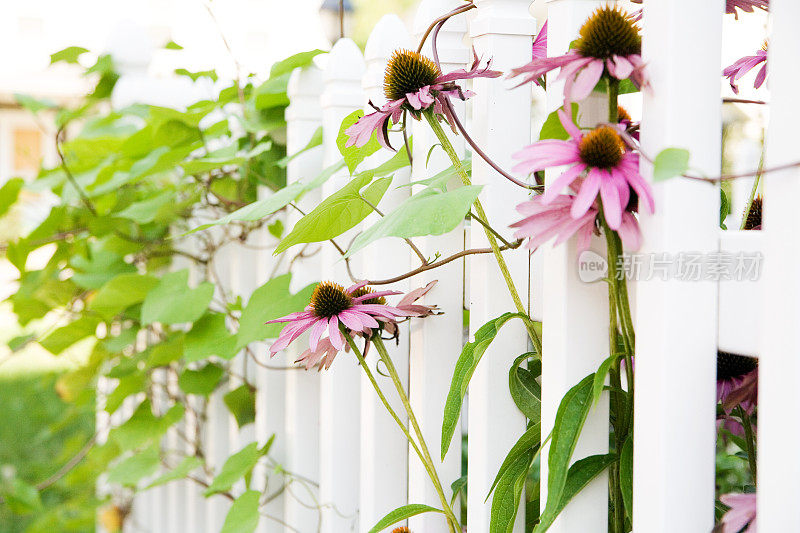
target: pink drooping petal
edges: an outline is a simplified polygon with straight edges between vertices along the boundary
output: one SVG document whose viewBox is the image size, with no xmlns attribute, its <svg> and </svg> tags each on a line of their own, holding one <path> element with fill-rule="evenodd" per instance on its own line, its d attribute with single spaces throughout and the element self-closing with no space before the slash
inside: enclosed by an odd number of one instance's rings
<svg viewBox="0 0 800 533">
<path fill-rule="evenodd" d="M 542 199 L 542 204 L 548 204 L 561 194 L 564 189 L 568 187 L 583 173 L 586 168 L 585 164 L 576 164 L 563 172 L 561 176 L 552 183 L 547 186 Z"/>
<path fill-rule="evenodd" d="M 362 281 L 352 285 L 346 289 L 344 290 L 349 294 L 353 295 L 352 294 L 359 289 L 364 287 L 367 285 L 367 281 Z"/>
<path fill-rule="evenodd" d="M 583 136 L 583 134 L 573 120 L 571 110 L 569 111 L 563 107 L 557 111 L 558 117 L 562 125 L 573 140 L 580 142 Z"/>
<path fill-rule="evenodd" d="M 315 323 L 311 330 L 309 341 L 310 350 L 314 351 L 317 349 L 318 343 L 322 335 L 325 331 L 327 326 L 327 321 L 324 319 L 318 319 Z"/>
<path fill-rule="evenodd" d="M 524 148 L 512 156 L 515 158 L 523 161 L 513 167 L 515 172 L 528 173 L 545 169 L 549 167 L 580 163 L 579 150 L 575 142 L 548 139 L 537 142 Z"/>
<path fill-rule="evenodd" d="M 634 66 L 626 57 L 614 55 L 613 58 L 607 61 L 607 66 L 609 66 L 609 71 L 613 76 L 619 80 L 627 79 L 634 70 Z"/>
<path fill-rule="evenodd" d="M 329 337 L 333 346 L 338 350 L 342 350 L 345 345 L 345 341 L 343 335 L 339 329 L 337 316 L 333 316 L 329 318 L 328 329 Z"/>
<path fill-rule="evenodd" d="M 622 216 L 622 221 L 617 231 L 623 243 L 628 250 L 632 251 L 636 251 L 641 247 L 642 237 L 639 225 L 634 215 L 628 212 L 624 212 Z"/>
<path fill-rule="evenodd" d="M 622 212 L 625 206 L 620 205 L 619 191 L 610 174 L 606 171 L 601 171 L 600 193 L 603 203 L 603 211 L 607 222 L 610 228 L 614 230 L 618 229 L 621 223 L 622 216 Z"/>
<path fill-rule="evenodd" d="M 293 322 L 299 319 L 307 318 L 312 315 L 307 311 L 303 311 L 301 312 L 292 313 L 287 316 L 265 322 L 265 324 Z"/>
<path fill-rule="evenodd" d="M 473 79 L 481 77 L 488 78 L 495 78 L 501 76 L 503 72 L 490 70 L 491 60 L 487 61 L 486 67 L 480 68 L 480 59 L 473 47 L 473 63 L 468 70 L 460 69 L 441 76 L 437 78 L 435 83 L 439 84 L 443 84 L 459 80 Z"/>
<path fill-rule="evenodd" d="M 546 20 L 533 42 L 532 53 L 532 59 L 540 59 L 547 58 L 547 45 L 548 25 L 548 21 Z M 534 82 L 538 84 L 538 79 Z"/>
<path fill-rule="evenodd" d="M 721 521 L 722 529 L 722 533 L 739 533 L 746 526 L 750 524 L 746 532 L 755 531 L 753 524 L 756 519 L 757 507 L 756 502 L 757 498 L 755 493 L 750 494 L 727 494 L 720 497 L 721 502 L 729 506 L 730 510 L 726 512 Z"/>
<path fill-rule="evenodd" d="M 600 170 L 595 168 L 590 168 L 587 177 L 581 185 L 580 189 L 571 209 L 571 217 L 578 218 L 584 215 L 594 202 L 599 191 L 602 180 L 602 174 Z"/>
<path fill-rule="evenodd" d="M 754 87 L 757 89 L 761 88 L 764 83 L 766 79 L 767 73 L 767 64 L 766 61 L 759 71 L 757 75 L 755 80 Z"/>
<path fill-rule="evenodd" d="M 430 86 L 424 86 L 415 93 L 410 93 L 406 94 L 406 101 L 416 110 L 426 109 L 435 101 L 433 97 L 430 93 Z"/>
<path fill-rule="evenodd" d="M 572 78 L 568 78 L 565 88 L 565 96 L 570 102 L 582 100 L 589 96 L 599 81 L 604 71 L 605 66 L 603 60 L 594 60 L 579 72 L 572 83 Z"/>
<path fill-rule="evenodd" d="M 382 111 L 376 111 L 376 112 L 363 116 L 354 124 L 347 129 L 345 133 L 348 137 L 345 147 L 361 147 L 367 144 L 372 136 L 373 132 L 379 131 L 379 142 L 382 136 L 388 146 L 388 135 L 384 134 L 383 137 L 381 134 L 388 130 L 388 123 L 390 115 Z"/>
<path fill-rule="evenodd" d="M 379 326 L 378 322 L 370 315 L 356 309 L 351 308 L 348 312 L 352 315 L 358 318 L 361 322 L 364 325 L 368 328 L 378 328 Z"/>
</svg>

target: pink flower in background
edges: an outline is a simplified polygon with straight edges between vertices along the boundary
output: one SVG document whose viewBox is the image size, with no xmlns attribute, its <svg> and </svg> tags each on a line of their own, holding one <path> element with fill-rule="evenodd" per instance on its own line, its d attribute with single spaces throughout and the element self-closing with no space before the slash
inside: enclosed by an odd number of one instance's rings
<svg viewBox="0 0 800 533">
<path fill-rule="evenodd" d="M 531 81 L 535 82 L 550 71 L 560 68 L 559 80 L 565 79 L 564 96 L 570 102 L 582 100 L 591 93 L 602 77 L 606 74 L 618 80 L 629 79 L 639 87 L 645 86 L 644 65 L 641 56 L 641 38 L 632 16 L 618 7 L 604 6 L 597 9 L 580 30 L 580 37 L 575 46 L 564 55 L 555 57 L 534 57 L 533 61 L 512 71 L 511 76 L 524 76 L 523 83 Z"/>
<path fill-rule="evenodd" d="M 741 9 L 743 12 L 753 13 L 755 7 L 763 10 L 769 10 L 769 0 L 726 0 L 726 14 L 734 14 L 738 20 L 738 13 L 735 8 Z"/>
<path fill-rule="evenodd" d="M 723 74 L 730 82 L 731 87 L 734 93 L 738 95 L 739 91 L 736 82 L 753 69 L 760 64 L 764 63 L 756 76 L 754 87 L 758 90 L 764 83 L 767 76 L 767 58 L 768 54 L 766 43 L 763 48 L 757 51 L 756 55 L 743 57 L 731 65 L 724 69 Z"/>
<path fill-rule="evenodd" d="M 389 121 L 397 125 L 404 110 L 410 112 L 415 118 L 419 118 L 421 112 L 433 106 L 436 113 L 443 115 L 452 126 L 453 122 L 446 100 L 451 97 L 465 100 L 475 94 L 456 85 L 456 81 L 482 77 L 489 78 L 499 77 L 502 72 L 490 70 L 490 61 L 484 67 L 480 67 L 480 60 L 473 50 L 474 61 L 468 70 L 461 69 L 442 75 L 440 68 L 430 59 L 416 52 L 397 49 L 389 62 L 384 79 L 384 92 L 388 101 L 381 109 L 373 105 L 375 112 L 365 116 L 345 131 L 348 136 L 347 147 L 365 145 L 376 130 L 379 143 L 385 148 L 392 149 L 388 136 Z"/>
<path fill-rule="evenodd" d="M 722 518 L 719 526 L 721 526 L 720 533 L 753 533 L 757 533 L 757 497 L 755 493 L 747 494 L 727 494 L 720 497 L 721 502 L 730 507 Z"/>
<path fill-rule="evenodd" d="M 309 306 L 302 312 L 294 313 L 266 323 L 287 323 L 270 349 L 272 355 L 285 348 L 307 330 L 311 329 L 309 344 L 311 352 L 319 354 L 319 344 L 323 334 L 327 333 L 331 344 L 336 350 L 343 350 L 346 341 L 339 328 L 340 323 L 349 330 L 354 332 L 367 333 L 380 327 L 379 322 L 394 322 L 397 318 L 408 316 L 406 312 L 384 304 L 363 303 L 364 301 L 398 293 L 394 291 L 386 291 L 357 297 L 353 294 L 356 290 L 363 287 L 365 282 L 345 289 L 333 282 L 324 282 L 319 284 L 313 292 Z"/>
<path fill-rule="evenodd" d="M 569 165 L 560 177 L 547 187 L 541 201 L 545 205 L 552 203 L 560 194 L 563 189 L 570 186 L 578 193 L 569 210 L 573 219 L 579 219 L 591 209 L 599 195 L 602 200 L 605 218 L 610 228 L 619 231 L 623 222 L 623 214 L 627 211 L 632 189 L 646 204 L 650 213 L 654 212 L 654 202 L 650 186 L 639 174 L 638 155 L 628 151 L 619 133 L 624 130 L 624 126 L 601 126 L 585 134 L 574 124 L 563 108 L 557 112 L 562 124 L 571 137 L 566 141 L 550 139 L 539 141 L 525 148 L 513 156 L 523 161 L 513 169 L 521 173 L 528 173 L 562 165 Z"/>
<path fill-rule="evenodd" d="M 577 249 L 579 253 L 588 249 L 592 234 L 598 232 L 597 218 L 598 208 L 595 203 L 582 215 L 576 218 L 570 213 L 577 197 L 569 194 L 559 194 L 550 203 L 544 204 L 542 196 L 536 196 L 529 200 L 518 205 L 517 210 L 524 218 L 510 226 L 518 228 L 514 235 L 518 239 L 528 239 L 527 248 L 534 249 L 555 237 L 555 246 L 561 244 L 577 234 Z M 622 216 L 622 221 L 617 231 L 628 249 L 635 250 L 639 248 L 641 243 L 641 235 L 637 220 L 631 212 L 625 212 Z"/>
</svg>

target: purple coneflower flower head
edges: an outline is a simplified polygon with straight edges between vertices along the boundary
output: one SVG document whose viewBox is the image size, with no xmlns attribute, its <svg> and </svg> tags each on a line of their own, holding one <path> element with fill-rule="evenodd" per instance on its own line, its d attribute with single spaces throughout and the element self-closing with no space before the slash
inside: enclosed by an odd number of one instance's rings
<svg viewBox="0 0 800 533">
<path fill-rule="evenodd" d="M 475 94 L 470 91 L 464 90 L 454 82 L 482 77 L 489 78 L 499 77 L 502 72 L 490 70 L 491 61 L 481 68 L 479 58 L 473 49 L 473 62 L 469 69 L 460 69 L 443 75 L 438 65 L 430 59 L 416 52 L 402 49 L 395 51 L 387 66 L 384 81 L 384 92 L 388 102 L 380 108 L 371 103 L 376 112 L 364 116 L 344 132 L 348 135 L 347 147 L 365 145 L 376 130 L 379 143 L 387 149 L 392 149 L 388 136 L 389 121 L 397 125 L 404 111 L 409 111 L 415 119 L 421 118 L 421 112 L 433 107 L 436 114 L 443 115 L 452 126 L 454 122 L 451 117 L 447 99 L 451 97 L 466 100 Z"/>
<path fill-rule="evenodd" d="M 755 55 L 743 57 L 723 70 L 724 77 L 728 78 L 732 89 L 735 94 L 740 93 L 736 82 L 745 75 L 757 66 L 763 63 L 756 76 L 754 87 L 758 90 L 764 83 L 767 76 L 767 67 L 768 45 L 765 43 L 761 50 L 758 50 Z"/>
<path fill-rule="evenodd" d="M 748 494 L 727 494 L 720 497 L 720 501 L 731 508 L 723 515 L 721 522 L 715 530 L 718 533 L 757 533 L 757 497 L 756 493 L 750 493 Z"/>
<path fill-rule="evenodd" d="M 603 125 L 585 134 L 573 123 L 563 107 L 557 113 L 570 138 L 566 141 L 551 139 L 539 141 L 523 149 L 513 156 L 523 161 L 513 168 L 518 172 L 532 172 L 563 165 L 569 166 L 560 177 L 547 187 L 541 201 L 548 205 L 557 198 L 564 188 L 571 186 L 578 193 L 571 207 L 571 216 L 576 220 L 587 213 L 599 195 L 603 203 L 603 213 L 610 228 L 619 231 L 631 197 L 631 188 L 637 194 L 639 199 L 644 199 L 650 213 L 654 212 L 654 202 L 650 186 L 639 174 L 639 156 L 627 150 L 620 134 L 624 130 L 624 126 Z"/>
<path fill-rule="evenodd" d="M 536 196 L 529 200 L 518 205 L 517 210 L 524 218 L 510 226 L 518 229 L 513 235 L 518 239 L 528 239 L 527 248 L 534 249 L 555 237 L 555 246 L 561 244 L 574 235 L 578 236 L 577 249 L 579 253 L 588 249 L 592 234 L 599 234 L 597 219 L 599 211 L 595 203 L 584 214 L 573 218 L 572 209 L 577 197 L 570 194 L 560 194 L 547 204 L 543 202 L 543 196 Z M 637 220 L 633 214 L 627 211 L 622 214 L 622 220 L 617 231 L 628 249 L 637 250 L 641 243 L 641 234 Z"/>
<path fill-rule="evenodd" d="M 717 401 L 722 404 L 726 413 L 730 413 L 735 407 L 740 406 L 751 414 L 757 402 L 758 384 L 758 363 L 756 359 L 750 357 L 719 351 L 717 357 Z"/>
<path fill-rule="evenodd" d="M 380 328 L 379 322 L 394 322 L 399 317 L 407 316 L 405 312 L 385 304 L 367 303 L 366 300 L 371 300 L 398 293 L 394 291 L 384 291 L 359 296 L 353 293 L 364 286 L 365 282 L 346 289 L 334 282 L 323 282 L 318 285 L 312 294 L 310 303 L 304 311 L 292 314 L 266 323 L 287 323 L 275 343 L 271 346 L 270 351 L 273 355 L 286 347 L 307 330 L 311 330 L 309 345 L 312 352 L 317 352 L 322 335 L 327 333 L 332 346 L 341 351 L 345 345 L 345 340 L 339 327 L 340 322 L 347 330 L 353 332 L 371 334 L 371 330 Z"/>
<path fill-rule="evenodd" d="M 558 79 L 566 79 L 564 91 L 565 98 L 570 102 L 582 100 L 588 96 L 604 75 L 619 80 L 629 79 L 639 87 L 645 86 L 644 65 L 641 56 L 641 37 L 638 29 L 630 14 L 618 7 L 604 6 L 597 9 L 580 30 L 580 36 L 574 48 L 564 55 L 556 57 L 534 58 L 532 62 L 511 72 L 512 76 L 524 76 L 523 83 L 536 80 L 553 70 L 561 68 Z"/>
</svg>

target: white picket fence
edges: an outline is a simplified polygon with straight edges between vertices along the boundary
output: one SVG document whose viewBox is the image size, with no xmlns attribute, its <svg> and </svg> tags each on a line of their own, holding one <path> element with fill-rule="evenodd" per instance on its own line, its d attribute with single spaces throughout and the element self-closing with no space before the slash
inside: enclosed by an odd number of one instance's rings
<svg viewBox="0 0 800 533">
<path fill-rule="evenodd" d="M 760 355 L 759 465 L 759 527 L 765 533 L 800 531 L 800 456 L 794 448 L 800 440 L 800 426 L 785 417 L 800 410 L 800 279 L 793 272 L 800 259 L 800 232 L 793 229 L 800 188 L 800 172 L 797 168 L 765 176 L 766 218 L 762 232 L 720 231 L 718 225 L 719 186 L 677 179 L 654 185 L 657 213 L 641 217 L 646 253 L 712 252 L 762 252 L 765 268 L 758 282 L 651 280 L 632 287 L 637 338 L 634 482 L 634 530 L 638 533 L 709 533 L 714 524 L 715 360 L 718 346 L 727 351 Z M 240 354 L 233 367 L 258 387 L 256 426 L 237 430 L 218 394 L 210 399 L 205 444 L 213 467 L 247 443 L 277 435 L 270 457 L 299 479 L 262 510 L 286 525 L 264 517 L 258 531 L 365 532 L 388 511 L 407 503 L 439 503 L 423 471 L 352 359 L 341 355 L 329 372 L 279 371 L 257 367 Z M 644 55 L 653 90 L 643 95 L 642 148 L 650 156 L 669 146 L 690 149 L 693 168 L 712 176 L 720 173 L 721 137 L 720 60 L 724 0 L 647 0 L 644 18 Z M 426 301 L 437 304 L 446 314 L 414 323 L 393 350 L 431 450 L 439 450 L 443 407 L 455 363 L 464 341 L 463 308 L 470 308 L 469 332 L 513 307 L 491 256 L 471 256 L 392 287 L 402 291 L 439 279 Z M 340 158 L 335 141 L 342 118 L 371 100 L 382 103 L 382 70 L 392 50 L 414 43 L 432 20 L 462 3 L 458 0 L 423 0 L 410 36 L 399 17 L 388 15 L 377 24 L 363 55 L 350 39 L 339 40 L 324 60 L 324 67 L 295 72 L 290 87 L 288 153 L 299 151 L 322 125 L 324 146 L 295 158 L 288 167 L 289 182 L 314 176 Z M 569 388 L 597 368 L 607 355 L 608 306 L 605 284 L 584 284 L 577 277 L 575 244 L 537 251 L 532 260 L 523 250 L 508 255 L 511 271 L 535 319 L 544 320 L 542 435 L 551 429 L 559 400 Z M 488 533 L 490 502 L 483 501 L 501 462 L 526 425 L 508 394 L 508 368 L 515 357 L 529 349 L 523 329 L 511 324 L 496 338 L 471 382 L 463 428 L 468 431 L 469 533 Z M 475 0 L 477 10 L 446 23 L 438 39 L 443 71 L 463 67 L 471 58 L 471 46 L 502 71 L 528 62 L 537 23 L 528 12 L 530 0 Z M 771 116 L 766 167 L 797 161 L 795 129 L 800 120 L 798 60 L 800 56 L 800 4 L 795 0 L 772 0 L 770 51 Z M 515 89 L 508 79 L 475 81 L 476 98 L 456 107 L 481 146 L 503 167 L 511 167 L 511 154 L 535 138 L 529 86 Z M 194 484 L 174 483 L 137 496 L 127 532 L 218 532 L 230 503 L 218 495 L 206 502 Z M 606 533 L 607 478 L 600 476 L 569 505 L 549 531 L 556 533 Z M 218 268 L 221 284 L 245 297 L 261 284 L 274 265 L 270 252 L 233 245 Z M 473 156 L 473 181 L 485 185 L 481 197 L 491 222 L 500 229 L 515 220 L 514 206 L 527 196 Z M 548 0 L 550 56 L 563 53 L 599 0 Z M 425 163 L 433 138 L 427 126 L 414 123 L 414 165 L 410 173 L 397 175 L 381 207 L 390 209 L 410 193 L 399 185 L 429 176 L 450 165 L 439 150 Z M 379 243 L 355 257 L 354 272 L 376 279 L 407 271 L 413 259 L 404 247 Z M 343 261 L 324 243 L 321 251 L 293 265 L 293 291 L 320 278 L 348 282 Z M 591 413 L 574 458 L 608 451 L 608 403 L 603 399 Z M 426 256 L 485 246 L 484 233 L 461 227 L 446 235 L 418 240 Z M 461 447 L 456 441 L 438 471 L 446 485 L 461 477 Z M 420 514 L 407 524 L 414 533 L 446 532 L 441 516 Z M 301 201 L 301 208 L 311 207 L 349 180 L 344 171 Z M 602 120 L 597 101 L 591 99 L 582 106 L 583 125 Z M 547 104 L 549 112 L 562 104 L 561 92 L 553 82 Z M 272 361 L 277 367 L 292 362 L 298 352 L 289 350 Z M 270 493 L 280 487 L 282 476 L 270 475 Z M 263 464 L 259 478 L 274 471 L 274 464 Z M 164 446 L 179 446 L 181 441 L 170 434 Z M 603 255 L 605 246 L 598 238 L 591 248 Z M 270 238 L 260 234 L 252 244 L 267 245 Z M 522 512 L 513 531 L 524 532 Z M 389 156 L 378 153 L 370 164 Z M 466 154 L 461 137 L 456 148 Z"/>
</svg>

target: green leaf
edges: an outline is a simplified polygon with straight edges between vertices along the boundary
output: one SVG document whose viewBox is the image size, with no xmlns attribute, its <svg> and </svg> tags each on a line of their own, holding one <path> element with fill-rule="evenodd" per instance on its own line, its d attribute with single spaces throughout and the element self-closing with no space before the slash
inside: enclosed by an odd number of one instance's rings
<svg viewBox="0 0 800 533">
<path fill-rule="evenodd" d="M 252 342 L 277 337 L 284 324 L 265 324 L 266 321 L 276 319 L 291 313 L 303 310 L 308 304 L 316 284 L 312 284 L 305 287 L 296 294 L 292 295 L 289 288 L 292 274 L 286 274 L 272 279 L 254 291 L 251 295 L 239 321 L 239 329 L 236 336 L 236 349 L 240 350 Z"/>
<path fill-rule="evenodd" d="M 519 409 L 529 420 L 534 421 L 540 420 L 541 406 L 541 387 L 537 380 L 541 373 L 541 361 L 536 359 L 532 362 L 530 367 L 526 369 L 520 366 L 524 361 L 536 357 L 535 352 L 529 352 L 518 357 L 514 362 L 509 372 L 509 388 L 512 398 Z"/>
<path fill-rule="evenodd" d="M 88 316 L 83 316 L 67 325 L 57 329 L 39 342 L 40 345 L 53 354 L 57 355 L 73 344 L 86 337 L 95 335 L 96 329 L 100 321 L 96 317 Z"/>
<path fill-rule="evenodd" d="M 142 373 L 135 373 L 130 375 L 120 378 L 117 387 L 107 396 L 106 401 L 105 410 L 109 413 L 114 413 L 122 404 L 127 397 L 145 390 L 145 375 Z"/>
<path fill-rule="evenodd" d="M 109 483 L 127 486 L 136 486 L 141 479 L 155 473 L 159 466 L 160 462 L 160 455 L 157 447 L 154 446 L 133 455 L 121 461 L 108 471 L 108 479 Z"/>
<path fill-rule="evenodd" d="M 236 346 L 236 337 L 229 332 L 225 324 L 226 320 L 225 315 L 218 313 L 208 313 L 195 322 L 191 329 L 187 334 L 184 341 L 184 357 L 187 362 L 192 362 L 201 360 L 211 356 L 217 356 L 224 359 L 230 359 L 237 353 Z"/>
<path fill-rule="evenodd" d="M 462 221 L 481 191 L 482 186 L 466 186 L 442 193 L 431 189 L 427 189 L 408 198 L 396 209 L 380 219 L 357 237 L 344 256 L 349 257 L 369 244 L 379 239 L 390 236 L 402 238 L 408 238 L 417 236 L 440 235 L 450 232 Z"/>
<path fill-rule="evenodd" d="M 595 374 L 590 374 L 566 393 L 561 402 L 558 409 L 552 433 L 552 440 L 548 460 L 549 473 L 547 493 L 548 497 L 546 505 L 539 524 L 534 533 L 541 533 L 549 527 L 560 511 L 559 507 L 564 496 L 571 458 L 592 403 L 592 388 Z"/>
<path fill-rule="evenodd" d="M 208 364 L 197 370 L 185 369 L 178 378 L 179 387 L 187 394 L 206 396 L 210 395 L 217 387 L 223 375 L 223 370 L 220 366 L 213 364 Z"/>
<path fill-rule="evenodd" d="M 616 457 L 612 454 L 606 455 L 595 455 L 577 461 L 570 467 L 559 504 L 550 511 L 546 509 L 539 523 L 534 529 L 534 533 L 543 533 L 550 527 L 555 519 L 574 497 L 594 479 L 607 468 L 616 461 Z"/>
<path fill-rule="evenodd" d="M 109 440 L 115 442 L 122 451 L 140 448 L 149 443 L 159 442 L 168 429 L 182 418 L 184 413 L 184 407 L 180 404 L 172 407 L 161 417 L 156 417 L 152 414 L 150 402 L 145 399 L 139 406 L 130 418 L 120 426 L 112 429 L 109 436 Z"/>
<path fill-rule="evenodd" d="M 223 399 L 228 409 L 235 417 L 238 427 L 242 427 L 255 421 L 255 392 L 246 384 L 245 384 L 227 393 Z"/>
<path fill-rule="evenodd" d="M 377 533 L 398 522 L 417 515 L 428 512 L 444 513 L 441 510 L 424 504 L 409 504 L 396 509 L 392 511 L 385 516 L 369 530 L 369 533 Z"/>
<path fill-rule="evenodd" d="M 145 325 L 157 322 L 164 324 L 177 324 L 195 321 L 204 314 L 213 296 L 215 286 L 209 282 L 204 282 L 194 289 L 189 289 L 188 284 L 189 273 L 187 268 L 179 271 L 169 273 L 163 276 L 159 284 L 148 293 L 142 306 L 141 315 L 141 321 Z"/>
<path fill-rule="evenodd" d="M 452 483 L 451 486 L 452 497 L 450 502 L 452 507 L 458 496 L 463 490 L 466 495 L 467 486 L 468 482 L 468 476 L 464 475 Z"/>
<path fill-rule="evenodd" d="M 133 305 L 142 302 L 146 296 L 160 281 L 155 276 L 144 274 L 122 274 L 105 283 L 96 294 L 89 304 L 89 309 L 108 319 L 113 318 L 116 314 Z"/>
<path fill-rule="evenodd" d="M 732 211 L 732 206 L 730 201 L 723 187 L 720 187 L 720 228 L 724 230 L 728 230 L 724 222 L 728 215 L 730 215 Z"/>
<path fill-rule="evenodd" d="M 620 456 L 620 487 L 624 503 L 628 516 L 632 516 L 633 510 L 632 506 L 633 490 L 633 437 L 630 433 L 623 444 Z"/>
<path fill-rule="evenodd" d="M 17 201 L 20 192 L 25 183 L 23 179 L 19 178 L 10 178 L 0 189 L 0 216 L 5 215 L 13 204 Z"/>
<path fill-rule="evenodd" d="M 441 446 L 441 459 L 445 457 L 460 417 L 461 407 L 472 376 L 484 353 L 496 336 L 503 325 L 513 318 L 520 318 L 524 320 L 529 320 L 524 314 L 508 312 L 482 325 L 475 334 L 475 340 L 466 344 L 456 364 L 449 392 L 446 401 L 443 418 Z"/>
<path fill-rule="evenodd" d="M 487 500 L 495 488 L 502 477 L 506 475 L 507 471 L 512 468 L 519 458 L 532 451 L 537 455 L 541 444 L 541 422 L 536 422 L 527 429 L 510 450 L 504 460 L 487 495 Z"/>
<path fill-rule="evenodd" d="M 497 482 L 491 507 L 489 533 L 512 533 L 514 529 L 514 524 L 518 511 L 521 496 L 527 475 L 536 453 L 533 449 L 529 449 L 513 461 Z"/>
<path fill-rule="evenodd" d="M 593 403 L 597 403 L 604 388 L 606 378 L 609 372 L 610 368 L 617 356 L 613 354 L 603 361 L 594 376 L 592 395 Z"/>
<path fill-rule="evenodd" d="M 227 459 L 220 472 L 214 479 L 204 494 L 207 497 L 217 493 L 228 491 L 240 479 L 249 474 L 256 464 L 260 456 L 257 442 L 252 442 Z"/>
<path fill-rule="evenodd" d="M 148 365 L 152 367 L 162 366 L 178 360 L 183 356 L 184 350 L 184 343 L 185 337 L 182 332 L 173 336 L 166 341 L 153 346 L 152 350 L 148 359 Z"/>
<path fill-rule="evenodd" d="M 666 148 L 659 153 L 654 160 L 653 175 L 654 182 L 662 181 L 685 174 L 689 168 L 690 151 L 677 148 Z"/>
<path fill-rule="evenodd" d="M 391 183 L 391 178 L 381 178 L 367 186 L 373 177 L 366 175 L 352 180 L 340 190 L 324 200 L 313 210 L 297 222 L 290 234 L 281 241 L 274 252 L 276 255 L 297 244 L 326 241 L 338 236 L 354 227 L 372 212 L 372 208 L 362 199 L 361 194 L 371 205 L 377 205 Z M 360 194 L 360 190 L 366 186 L 364 192 Z"/>
<path fill-rule="evenodd" d="M 184 68 L 179 68 L 174 71 L 176 75 L 189 77 L 193 81 L 197 81 L 200 77 L 205 77 L 209 78 L 212 82 L 216 82 L 218 80 L 218 76 L 215 70 L 209 70 L 192 72 Z"/>
<path fill-rule="evenodd" d="M 51 65 L 62 60 L 67 63 L 78 64 L 78 58 L 83 54 L 88 52 L 88 49 L 77 46 L 70 46 L 50 55 L 50 63 Z"/>
<path fill-rule="evenodd" d="M 15 477 L 9 480 L 4 480 L 0 485 L 0 494 L 8 507 L 14 514 L 25 515 L 35 512 L 41 512 L 43 507 L 40 495 L 36 488 L 22 480 Z"/>
<path fill-rule="evenodd" d="M 163 193 L 130 205 L 115 215 L 121 218 L 125 218 L 141 224 L 146 224 L 153 221 L 164 206 L 173 205 L 176 201 L 176 197 L 174 192 L 168 191 Z"/>
<path fill-rule="evenodd" d="M 202 460 L 194 456 L 188 456 L 183 458 L 181 462 L 173 469 L 163 474 L 155 479 L 146 487 L 147 489 L 166 484 L 170 482 L 182 479 L 196 469 L 202 466 Z"/>
<path fill-rule="evenodd" d="M 430 178 L 415 181 L 398 186 L 401 187 L 408 187 L 416 185 L 424 185 L 431 188 L 440 190 L 443 192 L 447 190 L 448 183 L 457 178 L 459 174 L 455 167 L 451 166 Z M 471 176 L 471 158 L 466 158 L 461 161 L 461 163 L 468 175 Z M 461 185 L 461 181 L 459 178 L 457 181 L 459 188 Z"/>
<path fill-rule="evenodd" d="M 321 125 L 315 131 L 311 138 L 305 147 L 291 155 L 284 157 L 275 164 L 285 169 L 293 159 L 314 148 L 321 146 L 323 142 L 323 130 Z"/>
<path fill-rule="evenodd" d="M 252 533 L 257 527 L 260 519 L 259 506 L 260 492 L 253 490 L 248 490 L 241 495 L 233 502 L 224 522 L 221 533 Z"/>
<path fill-rule="evenodd" d="M 367 157 L 378 151 L 380 148 L 376 133 L 373 133 L 372 137 L 364 146 L 360 147 L 353 146 L 349 147 L 344 147 L 350 138 L 345 132 L 348 128 L 356 123 L 365 113 L 358 109 L 346 117 L 341 124 L 336 143 L 351 174 L 355 171 L 356 167 Z"/>
<path fill-rule="evenodd" d="M 558 110 L 557 110 L 549 114 L 540 132 L 539 140 L 550 139 L 568 140 L 571 137 L 562 124 L 558 115 Z M 577 103 L 571 103 L 572 119 L 573 123 L 577 123 L 578 107 Z"/>
<path fill-rule="evenodd" d="M 270 74 L 270 78 L 278 77 L 291 72 L 296 68 L 301 68 L 310 65 L 314 57 L 327 52 L 319 49 L 314 49 L 314 50 L 298 53 L 274 64 L 271 69 Z"/>
<path fill-rule="evenodd" d="M 170 50 L 183 50 L 183 47 L 174 41 L 169 41 L 164 47 L 165 49 Z"/>
</svg>

